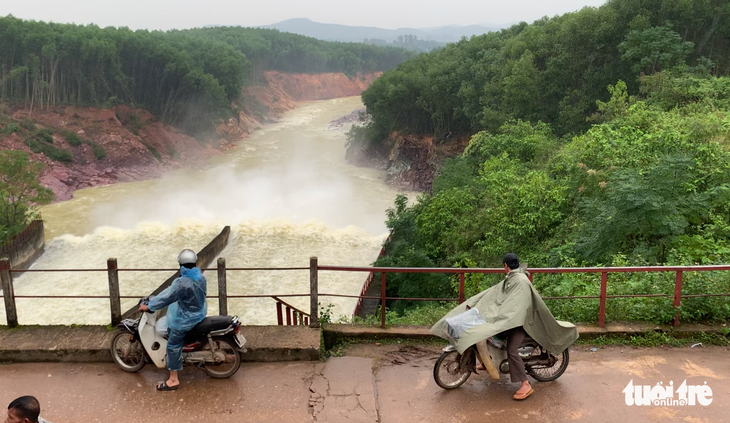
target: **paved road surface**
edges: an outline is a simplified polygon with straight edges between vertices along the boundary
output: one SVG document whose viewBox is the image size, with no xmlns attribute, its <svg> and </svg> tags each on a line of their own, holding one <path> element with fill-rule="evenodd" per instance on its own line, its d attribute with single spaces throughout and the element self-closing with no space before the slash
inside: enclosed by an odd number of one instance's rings
<svg viewBox="0 0 730 423">
<path fill-rule="evenodd" d="M 176 422 L 306 422 L 357 423 L 533 421 L 548 422 L 658 422 L 672 421 L 693 423 L 730 422 L 730 349 L 718 347 L 702 348 L 657 349 L 606 348 L 591 353 L 587 347 L 572 348 L 569 368 L 555 383 L 533 383 L 536 392 L 524 402 L 512 401 L 511 396 L 518 386 L 505 380 L 493 382 L 485 375 L 473 375 L 466 384 L 456 390 L 443 391 L 432 380 L 432 368 L 439 351 L 438 347 L 360 344 L 351 347 L 345 357 L 332 358 L 326 363 L 299 362 L 279 363 L 244 363 L 239 373 L 229 380 L 213 380 L 197 369 L 187 369 L 182 373 L 183 387 L 177 392 L 155 392 L 154 383 L 165 378 L 166 372 L 147 366 L 137 374 L 124 373 L 111 364 L 80 364 L 64 363 L 0 365 L 0 402 L 3 407 L 17 396 L 31 394 L 40 398 L 44 417 L 55 423 L 74 422 L 128 422 L 133 421 Z M 687 385 L 708 385 L 712 390 L 712 403 L 708 406 L 626 406 L 623 390 L 631 379 L 635 385 L 674 384 L 675 391 L 686 378 Z"/>
</svg>

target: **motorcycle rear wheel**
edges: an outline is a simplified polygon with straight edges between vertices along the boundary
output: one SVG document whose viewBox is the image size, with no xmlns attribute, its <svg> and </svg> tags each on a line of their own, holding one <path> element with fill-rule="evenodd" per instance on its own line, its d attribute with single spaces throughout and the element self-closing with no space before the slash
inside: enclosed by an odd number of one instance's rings
<svg viewBox="0 0 730 423">
<path fill-rule="evenodd" d="M 472 372 L 468 370 L 462 373 L 460 370 L 461 355 L 455 350 L 451 351 L 447 351 L 442 353 L 435 363 L 433 373 L 435 382 L 443 389 L 453 389 L 457 388 L 467 381 Z"/>
<path fill-rule="evenodd" d="M 527 373 L 538 381 L 543 382 L 553 381 L 562 375 L 567 368 L 569 361 L 569 349 L 565 349 L 560 355 L 556 356 L 550 355 L 556 359 L 555 363 L 551 366 L 537 365 L 539 366 L 526 366 Z"/>
<path fill-rule="evenodd" d="M 112 339 L 111 346 L 111 354 L 114 361 L 123 371 L 132 373 L 137 372 L 143 368 L 145 364 L 145 353 L 141 342 L 137 339 L 132 340 L 132 334 L 125 332 L 120 332 Z"/>
<path fill-rule="evenodd" d="M 214 356 L 223 359 L 214 363 L 206 362 L 203 366 L 203 370 L 211 377 L 220 379 L 229 378 L 237 372 L 241 363 L 241 358 L 239 353 L 231 341 L 221 338 L 213 339 L 216 349 Z M 208 344 L 202 349 L 205 351 L 210 351 L 210 345 Z"/>
</svg>

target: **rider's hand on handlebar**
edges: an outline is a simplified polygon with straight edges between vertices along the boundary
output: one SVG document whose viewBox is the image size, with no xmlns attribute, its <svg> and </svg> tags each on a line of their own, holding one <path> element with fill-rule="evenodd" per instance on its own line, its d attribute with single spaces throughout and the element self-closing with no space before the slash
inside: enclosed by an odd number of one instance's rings
<svg viewBox="0 0 730 423">
<path fill-rule="evenodd" d="M 144 304 L 141 304 L 139 307 L 138 311 L 140 312 L 144 312 L 149 311 L 148 305 Z"/>
</svg>

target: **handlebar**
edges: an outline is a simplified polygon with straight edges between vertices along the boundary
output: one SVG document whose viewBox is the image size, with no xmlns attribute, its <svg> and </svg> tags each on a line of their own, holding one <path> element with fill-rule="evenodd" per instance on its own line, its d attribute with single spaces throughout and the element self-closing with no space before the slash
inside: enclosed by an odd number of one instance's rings
<svg viewBox="0 0 730 423">
<path fill-rule="evenodd" d="M 143 305 L 149 305 L 150 300 L 155 297 L 151 295 L 150 296 L 146 296 L 141 298 L 138 303 L 138 306 Z M 148 310 L 146 312 L 151 314 L 155 312 L 154 311 Z"/>
</svg>

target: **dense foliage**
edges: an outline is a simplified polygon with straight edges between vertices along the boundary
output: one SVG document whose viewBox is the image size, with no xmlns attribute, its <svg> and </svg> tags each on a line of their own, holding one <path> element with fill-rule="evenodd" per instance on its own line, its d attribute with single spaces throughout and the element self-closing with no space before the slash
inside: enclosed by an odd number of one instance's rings
<svg viewBox="0 0 730 423">
<path fill-rule="evenodd" d="M 413 54 L 402 49 L 371 46 L 358 43 L 331 43 L 273 30 L 242 28 L 208 28 L 166 32 L 129 29 L 27 21 L 8 16 L 0 19 L 0 101 L 23 101 L 31 108 L 42 108 L 56 104 L 92 105 L 96 106 L 123 103 L 145 107 L 164 120 L 193 132 L 209 128 L 216 118 L 232 114 L 231 102 L 238 100 L 243 86 L 262 82 L 263 71 L 270 70 L 307 73 L 328 72 L 343 72 L 350 76 L 363 72 L 382 71 L 394 66 Z"/>
<path fill-rule="evenodd" d="M 40 186 L 37 179 L 41 172 L 44 164 L 30 161 L 27 154 L 23 152 L 5 150 L 0 152 L 0 242 L 10 239 L 23 230 L 36 217 L 38 206 L 47 204 L 53 199 L 53 193 L 48 189 Z"/>
<path fill-rule="evenodd" d="M 666 71 L 642 78 L 642 97 L 630 96 L 623 81 L 609 87 L 612 96 L 608 102 L 598 102 L 599 111 L 591 120 L 600 121 L 580 136 L 557 138 L 548 125 L 515 120 L 504 123 L 498 132 L 478 132 L 461 156 L 446 163 L 434 184 L 433 194 L 424 194 L 409 208 L 405 197 L 399 196 L 387 222 L 393 233 L 385 255 L 376 265 L 412 267 L 498 267 L 504 252 L 514 251 L 533 267 L 727 264 L 730 253 L 730 77 L 697 76 L 683 71 Z M 675 316 L 670 298 L 610 299 L 608 314 L 614 318 L 668 322 Z M 388 279 L 389 296 L 432 297 L 455 296 L 456 281 L 437 275 L 427 279 L 403 275 Z M 674 274 L 632 274 L 612 275 L 608 294 L 673 294 Z M 544 296 L 599 295 L 598 275 L 537 275 L 535 284 Z M 681 311 L 683 320 L 717 320 L 730 318 L 730 305 L 724 297 L 685 299 Z M 730 293 L 730 278 L 726 272 L 700 272 L 685 275 L 684 294 Z M 549 303 L 556 316 L 577 321 L 595 321 L 598 315 L 598 300 L 575 300 Z M 496 282 L 499 278 L 474 276 L 466 282 L 467 295 L 472 295 Z M 410 305 L 401 302 L 395 308 L 401 310 Z"/>
<path fill-rule="evenodd" d="M 432 136 L 441 143 L 453 142 L 443 135 L 449 133 L 471 137 L 468 146 L 461 156 L 446 160 L 433 183 L 432 193 L 423 194 L 411 207 L 402 195 L 388 212 L 387 226 L 393 231 L 385 252 L 375 265 L 405 267 L 500 267 L 502 255 L 512 250 L 533 267 L 725 264 L 730 258 L 730 100 L 730 3 L 717 0 L 609 0 L 605 5 L 481 35 L 414 58 L 385 73 L 362 96 L 372 123 L 350 131 L 348 141 L 374 149 L 394 131 Z M 393 274 L 388 280 L 389 297 L 456 297 L 458 280 L 444 275 Z M 607 307 L 608 319 L 643 320 L 666 323 L 675 315 L 670 297 L 610 299 Z M 600 294 L 598 275 L 538 275 L 534 281 L 543 296 L 594 296 Z M 608 294 L 673 294 L 674 273 L 611 275 Z M 683 322 L 730 319 L 730 304 L 725 297 L 683 299 L 680 311 Z M 685 275 L 683 294 L 730 293 L 730 277 L 724 273 L 700 272 Z M 595 321 L 598 317 L 598 300 L 549 301 L 555 317 L 576 321 Z M 501 279 L 477 274 L 466 276 L 466 296 L 473 295 Z M 413 312 L 414 303 L 399 301 L 387 304 L 392 310 Z M 425 316 L 436 314 L 445 306 L 426 305 L 417 314 Z"/>
<path fill-rule="evenodd" d="M 607 101 L 605 87 L 623 79 L 631 92 L 638 92 L 638 76 L 668 69 L 680 63 L 701 67 L 717 75 L 730 74 L 730 3 L 720 0 L 610 0 L 599 8 L 587 7 L 577 12 L 539 20 L 530 25 L 523 23 L 501 31 L 471 38 L 410 60 L 387 72 L 363 94 L 363 100 L 374 121 L 374 135 L 380 142 L 391 131 L 442 136 L 451 130 L 455 134 L 472 134 L 481 130 L 497 131 L 504 121 L 511 119 L 549 123 L 558 135 L 583 132 L 588 127 L 585 117 L 596 111 L 596 99 Z"/>
</svg>

